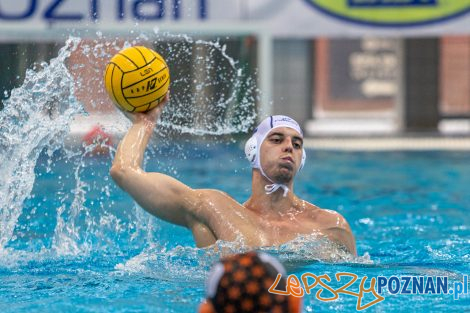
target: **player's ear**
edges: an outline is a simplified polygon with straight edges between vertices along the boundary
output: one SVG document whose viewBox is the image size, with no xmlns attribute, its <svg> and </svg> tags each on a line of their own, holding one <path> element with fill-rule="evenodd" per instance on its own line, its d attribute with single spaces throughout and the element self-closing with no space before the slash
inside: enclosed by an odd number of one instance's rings
<svg viewBox="0 0 470 313">
<path fill-rule="evenodd" d="M 289 313 L 301 313 L 302 307 L 302 297 L 297 297 L 290 295 L 289 296 L 288 304 L 289 308 Z"/>
<path fill-rule="evenodd" d="M 210 301 L 205 300 L 200 304 L 199 309 L 199 313 L 216 313 Z"/>
</svg>

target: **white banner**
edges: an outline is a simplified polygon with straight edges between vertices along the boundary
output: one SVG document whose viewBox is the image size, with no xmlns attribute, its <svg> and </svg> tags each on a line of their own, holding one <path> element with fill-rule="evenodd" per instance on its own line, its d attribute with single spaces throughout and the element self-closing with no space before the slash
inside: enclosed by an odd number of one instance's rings
<svg viewBox="0 0 470 313">
<path fill-rule="evenodd" d="M 71 30 L 98 30 L 122 32 L 131 29 L 152 29 L 156 27 L 162 30 L 181 32 L 197 32 L 217 34 L 261 33 L 279 37 L 312 37 L 327 36 L 331 37 L 382 36 L 429 36 L 447 34 L 470 34 L 470 0 L 0 0 L 0 38 L 21 39 L 33 36 L 37 39 L 68 35 Z M 43 35 L 37 38 L 38 32 Z"/>
</svg>

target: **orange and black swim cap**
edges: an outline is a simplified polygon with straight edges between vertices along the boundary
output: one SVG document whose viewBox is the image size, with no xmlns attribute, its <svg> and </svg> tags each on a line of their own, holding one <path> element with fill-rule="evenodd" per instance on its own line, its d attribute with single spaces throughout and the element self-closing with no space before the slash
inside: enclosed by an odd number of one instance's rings
<svg viewBox="0 0 470 313">
<path fill-rule="evenodd" d="M 249 252 L 228 257 L 223 259 L 213 267 L 209 275 L 207 286 L 207 298 L 212 304 L 217 313 L 252 313 L 256 312 L 261 313 L 284 313 L 289 312 L 289 297 L 270 293 L 269 289 L 275 281 L 278 274 L 282 274 L 285 278 L 285 269 L 275 258 L 264 253 Z M 285 289 L 286 279 L 282 278 L 276 289 Z"/>
</svg>

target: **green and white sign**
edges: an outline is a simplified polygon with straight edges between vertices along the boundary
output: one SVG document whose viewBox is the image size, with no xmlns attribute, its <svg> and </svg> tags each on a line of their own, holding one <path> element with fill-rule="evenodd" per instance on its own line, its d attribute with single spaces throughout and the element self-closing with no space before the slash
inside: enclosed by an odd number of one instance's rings
<svg viewBox="0 0 470 313">
<path fill-rule="evenodd" d="M 0 0 L 0 42 L 50 40 L 63 39 L 71 33 L 86 36 L 94 36 L 97 31 L 124 34 L 144 30 L 152 32 L 157 28 L 160 32 L 181 33 L 211 34 L 218 36 L 229 34 L 259 34 L 266 38 L 293 38 L 387 36 L 397 37 L 416 36 L 470 35 L 470 0 L 222 0 L 55 0 Z"/>
<path fill-rule="evenodd" d="M 469 12 L 470 12 L 470 0 L 305 0 L 324 13 L 334 16 L 341 19 L 357 23 L 384 26 L 412 26 L 421 25 L 443 21 L 458 17 Z"/>
</svg>

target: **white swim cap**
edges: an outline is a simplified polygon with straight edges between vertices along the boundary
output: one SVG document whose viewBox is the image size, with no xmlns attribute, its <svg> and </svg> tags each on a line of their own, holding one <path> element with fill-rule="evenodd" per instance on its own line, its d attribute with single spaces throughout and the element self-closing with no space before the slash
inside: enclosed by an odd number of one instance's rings
<svg viewBox="0 0 470 313">
<path fill-rule="evenodd" d="M 269 194 L 274 192 L 281 187 L 284 191 L 284 196 L 286 196 L 289 190 L 287 186 L 283 184 L 277 184 L 264 173 L 260 161 L 260 148 L 262 143 L 266 138 L 266 137 L 272 129 L 283 127 L 287 127 L 293 129 L 299 133 L 303 139 L 303 133 L 298 123 L 293 119 L 287 116 L 281 115 L 274 115 L 263 120 L 254 131 L 253 136 L 245 143 L 245 155 L 250 162 L 252 168 L 256 168 L 260 170 L 261 174 L 274 184 L 265 186 L 266 193 Z M 302 169 L 305 163 L 306 157 L 305 149 L 302 149 L 302 158 L 299 170 Z"/>
</svg>

